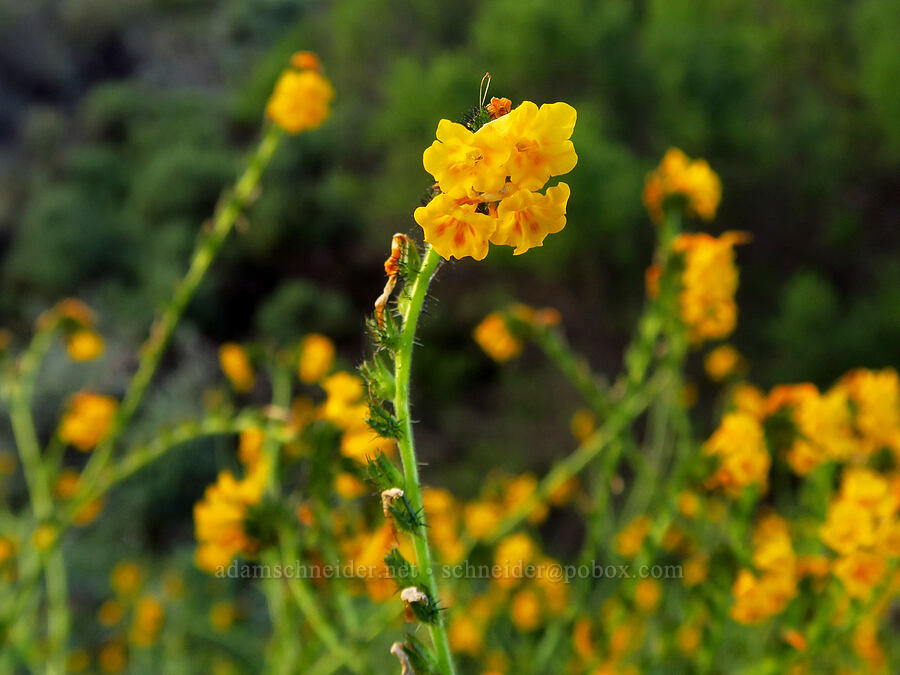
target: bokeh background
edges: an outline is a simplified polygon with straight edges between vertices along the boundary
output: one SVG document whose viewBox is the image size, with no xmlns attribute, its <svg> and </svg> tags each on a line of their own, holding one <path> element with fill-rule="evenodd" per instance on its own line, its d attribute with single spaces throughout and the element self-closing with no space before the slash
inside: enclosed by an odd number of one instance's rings
<svg viewBox="0 0 900 675">
<path fill-rule="evenodd" d="M 895 0 L 696 1 L 420 0 L 28 0 L 0 0 L 0 323 L 24 341 L 37 314 L 63 297 L 77 296 L 97 309 L 109 350 L 100 363 L 74 366 L 57 352 L 41 378 L 39 418 L 49 434 L 66 394 L 82 386 L 120 395 L 154 311 L 182 274 L 199 229 L 257 137 L 265 101 L 279 72 L 297 48 L 317 51 L 337 92 L 333 116 L 321 130 L 285 142 L 266 176 L 261 197 L 224 251 L 185 318 L 134 436 L 145 437 L 164 423 L 200 415 L 205 391 L 220 381 L 215 351 L 221 342 L 258 340 L 287 347 L 312 330 L 335 338 L 347 367 L 361 361 L 366 349 L 362 322 L 383 284 L 382 264 L 394 231 L 419 234 L 411 216 L 429 182 L 420 160 L 440 118 L 458 119 L 475 104 L 482 74 L 493 74 L 492 95 L 542 102 L 564 100 L 579 110 L 574 140 L 578 153 L 566 229 L 521 259 L 497 247 L 484 263 L 456 262 L 440 272 L 422 331 L 414 391 L 421 454 L 436 466 L 425 479 L 471 497 L 488 467 L 539 471 L 573 447 L 567 424 L 579 398 L 533 350 L 503 368 L 487 360 L 471 339 L 471 330 L 486 313 L 514 300 L 560 308 L 571 343 L 602 372 L 615 375 L 644 298 L 643 276 L 655 237 L 640 200 L 644 176 L 671 145 L 708 160 L 724 182 L 722 205 L 710 231 L 747 230 L 754 242 L 740 248 L 739 326 L 732 341 L 751 361 L 751 380 L 762 386 L 805 379 L 823 386 L 851 367 L 900 365 L 900 4 Z M 210 441 L 174 454 L 113 495 L 100 526 L 86 529 L 73 577 L 104 586 L 101 571 L 124 555 L 191 556 L 191 507 L 215 476 L 218 455 L 231 447 Z M 715 388 L 702 382 L 701 354 L 690 361 L 701 395 L 697 419 L 708 419 Z"/>
</svg>

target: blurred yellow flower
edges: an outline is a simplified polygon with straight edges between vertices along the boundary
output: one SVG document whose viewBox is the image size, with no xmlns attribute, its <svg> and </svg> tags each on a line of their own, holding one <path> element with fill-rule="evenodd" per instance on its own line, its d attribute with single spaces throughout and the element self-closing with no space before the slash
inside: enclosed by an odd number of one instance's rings
<svg viewBox="0 0 900 675">
<path fill-rule="evenodd" d="M 115 625 L 121 621 L 124 613 L 124 610 L 120 602 L 114 599 L 111 599 L 104 602 L 98 610 L 98 620 L 100 624 L 106 627 L 110 627 Z"/>
<path fill-rule="evenodd" d="M 132 561 L 122 561 L 115 566 L 110 575 L 110 584 L 117 594 L 121 596 L 129 596 L 135 594 L 142 582 L 142 573 L 138 564 Z"/>
<path fill-rule="evenodd" d="M 756 484 L 763 488 L 766 486 L 771 459 L 766 447 L 763 429 L 758 420 L 750 415 L 740 412 L 733 412 L 725 415 L 719 427 L 703 445 L 703 453 L 719 457 L 719 467 L 708 483 L 709 487 L 722 487 L 730 496 L 737 496 L 747 485 Z"/>
<path fill-rule="evenodd" d="M 158 600 L 150 596 L 145 596 L 139 599 L 135 608 L 132 626 L 129 635 L 131 643 L 140 648 L 146 648 L 154 644 L 162 627 L 164 616 L 164 609 Z"/>
<path fill-rule="evenodd" d="M 56 529 L 52 525 L 44 524 L 36 528 L 32 536 L 32 544 L 36 550 L 43 552 L 47 550 L 55 543 L 57 535 Z"/>
<path fill-rule="evenodd" d="M 717 347 L 708 353 L 704 361 L 704 367 L 707 374 L 712 381 L 722 381 L 739 370 L 742 364 L 742 358 L 740 354 L 733 346 L 726 344 Z"/>
<path fill-rule="evenodd" d="M 464 509 L 464 524 L 467 535 L 474 540 L 489 539 L 497 530 L 502 516 L 502 510 L 498 504 L 488 501 L 475 501 L 466 505 Z"/>
<path fill-rule="evenodd" d="M 227 566 L 237 554 L 249 555 L 255 552 L 255 542 L 245 529 L 244 523 L 249 507 L 260 502 L 268 481 L 269 469 L 267 462 L 263 459 L 247 472 L 244 478 L 238 482 L 229 471 L 220 472 L 216 483 L 206 489 L 203 500 L 194 505 L 195 533 L 198 543 L 195 561 L 200 569 L 211 572 L 220 566 Z"/>
<path fill-rule="evenodd" d="M 300 70 L 287 69 L 283 71 L 275 86 L 266 108 L 266 114 L 277 125 L 289 133 L 293 134 L 317 128 L 330 116 L 330 104 L 334 96 L 334 90 L 330 82 L 318 72 L 319 63 L 315 55 L 307 52 L 299 52 L 292 59 L 292 66 Z"/>
<path fill-rule="evenodd" d="M 523 347 L 522 341 L 511 333 L 503 314 L 494 312 L 485 317 L 474 330 L 474 339 L 486 354 L 499 363 L 505 362 L 519 355 Z"/>
<path fill-rule="evenodd" d="M 61 420 L 58 433 L 62 440 L 83 452 L 88 452 L 101 442 L 108 435 L 118 408 L 118 402 L 113 398 L 86 392 L 79 392 L 71 397 L 68 403 L 67 409 Z"/>
<path fill-rule="evenodd" d="M 721 196 L 721 183 L 716 173 L 711 169 L 706 161 L 701 159 L 692 161 L 679 149 L 671 148 L 664 156 L 657 169 L 647 175 L 643 196 L 644 204 L 655 223 L 661 221 L 665 202 L 671 195 L 680 195 L 685 199 L 688 213 L 708 221 L 714 219 Z"/>
<path fill-rule="evenodd" d="M 484 648 L 484 627 L 479 625 L 472 617 L 463 614 L 451 620 L 449 624 L 448 635 L 451 647 L 454 652 L 476 656 L 480 655 Z"/>
<path fill-rule="evenodd" d="M 234 343 L 227 343 L 220 347 L 219 354 L 220 366 L 236 392 L 243 393 L 250 391 L 255 383 L 255 373 L 246 351 L 241 345 Z"/>
<path fill-rule="evenodd" d="M 262 456 L 262 450 L 265 439 L 265 434 L 262 428 L 256 427 L 250 427 L 241 432 L 239 439 L 238 456 L 240 461 L 245 468 L 249 469 L 256 465 Z"/>
<path fill-rule="evenodd" d="M 68 338 L 66 345 L 67 352 L 71 359 L 75 361 L 90 361 L 99 357 L 105 351 L 105 343 L 102 337 L 94 331 L 86 329 L 80 329 L 72 333 Z"/>
<path fill-rule="evenodd" d="M 641 612 L 648 613 L 655 611 L 659 603 L 661 595 L 661 587 L 657 580 L 648 578 L 640 580 L 635 587 L 634 601 L 636 606 Z"/>
<path fill-rule="evenodd" d="M 844 556 L 835 561 L 833 568 L 834 575 L 841 581 L 846 592 L 851 598 L 868 599 L 875 587 L 884 577 L 888 569 L 886 561 L 883 556 L 875 553 L 862 551 L 855 551 Z"/>
<path fill-rule="evenodd" d="M 529 632 L 534 630 L 542 624 L 542 611 L 540 602 L 537 595 L 533 589 L 527 587 L 519 590 L 512 597 L 510 608 L 510 614 L 514 625 L 521 632 Z"/>
<path fill-rule="evenodd" d="M 734 246 L 749 241 L 748 235 L 740 232 L 727 232 L 717 237 L 703 233 L 680 234 L 673 243 L 673 251 L 684 254 L 685 266 L 682 276 L 682 290 L 679 297 L 681 316 L 687 327 L 692 342 L 697 344 L 705 340 L 725 338 L 734 330 L 737 314 L 737 307 L 734 299 L 738 284 L 738 271 L 734 263 Z"/>
<path fill-rule="evenodd" d="M 332 341 L 324 335 L 316 334 L 310 334 L 305 336 L 301 344 L 298 371 L 299 380 L 306 384 L 314 384 L 318 382 L 330 372 L 334 362 L 335 354 L 335 347 Z"/>
<path fill-rule="evenodd" d="M 209 612 L 209 622 L 211 626 L 216 632 L 223 633 L 228 631 L 235 621 L 237 612 L 234 603 L 229 601 L 221 601 L 213 604 Z"/>
<path fill-rule="evenodd" d="M 127 650 L 125 644 L 119 640 L 115 640 L 105 644 L 100 651 L 98 659 L 101 671 L 108 674 L 113 674 L 121 672 L 126 667 L 128 659 Z"/>
<path fill-rule="evenodd" d="M 644 515 L 635 518 L 631 521 L 616 535 L 615 544 L 615 549 L 618 554 L 627 558 L 633 558 L 639 553 L 643 545 L 643 541 L 650 529 L 651 521 L 648 516 Z"/>
<path fill-rule="evenodd" d="M 340 472 L 335 478 L 335 492 L 343 498 L 349 500 L 355 499 L 363 495 L 368 491 L 364 483 L 351 473 L 345 472 Z"/>
<path fill-rule="evenodd" d="M 414 220 L 423 229 L 425 241 L 430 244 L 439 255 L 448 260 L 453 257 L 459 259 L 470 256 L 476 260 L 483 260 L 488 253 L 489 241 L 497 226 L 497 219 L 476 210 L 478 205 L 465 198 L 459 198 L 443 193 L 434 197 L 427 205 L 417 208 L 414 213 Z"/>
</svg>

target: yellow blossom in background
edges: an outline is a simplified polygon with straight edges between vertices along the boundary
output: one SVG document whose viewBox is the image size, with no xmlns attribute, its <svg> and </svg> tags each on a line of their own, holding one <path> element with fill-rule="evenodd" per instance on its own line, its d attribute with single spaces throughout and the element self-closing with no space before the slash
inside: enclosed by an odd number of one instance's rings
<svg viewBox="0 0 900 675">
<path fill-rule="evenodd" d="M 164 609 L 158 600 L 149 596 L 145 596 L 139 599 L 135 608 L 133 621 L 129 637 L 131 643 L 138 647 L 145 648 L 154 644 L 161 629 L 164 617 Z"/>
<path fill-rule="evenodd" d="M 469 537 L 475 540 L 486 539 L 490 537 L 496 532 L 502 517 L 502 509 L 498 504 L 486 501 L 475 501 L 466 505 L 464 511 L 464 523 L 466 531 Z"/>
<path fill-rule="evenodd" d="M 740 570 L 732 588 L 734 603 L 731 610 L 731 616 L 735 621 L 745 624 L 758 624 L 783 611 L 797 592 L 797 562 L 787 521 L 776 514 L 770 513 L 760 518 L 753 532 L 753 562 L 758 574 L 746 569 Z"/>
<path fill-rule="evenodd" d="M 682 491 L 677 498 L 677 509 L 680 514 L 687 518 L 693 518 L 697 516 L 701 507 L 700 500 L 696 493 L 689 491 Z"/>
<path fill-rule="evenodd" d="M 680 625 L 676 633 L 676 642 L 680 651 L 689 656 L 693 656 L 700 645 L 702 640 L 702 629 L 694 623 Z"/>
<path fill-rule="evenodd" d="M 90 327 L 94 325 L 96 317 L 92 309 L 83 302 L 74 298 L 68 298 L 60 301 L 57 305 L 41 314 L 36 321 L 36 327 L 40 330 L 47 330 L 58 322 L 70 322 L 82 327 Z"/>
<path fill-rule="evenodd" d="M 747 486 L 755 484 L 765 488 L 771 459 L 766 447 L 763 429 L 758 420 L 746 413 L 736 412 L 726 414 L 719 427 L 703 445 L 703 453 L 719 458 L 719 468 L 709 481 L 709 487 L 722 487 L 729 495 L 736 496 Z"/>
<path fill-rule="evenodd" d="M 62 440 L 83 452 L 88 452 L 101 442 L 109 432 L 118 407 L 118 402 L 113 398 L 86 392 L 79 392 L 71 397 L 68 403 L 67 409 L 61 420 L 58 433 Z"/>
<path fill-rule="evenodd" d="M 318 72 L 319 68 L 319 59 L 309 52 L 298 52 L 292 58 L 291 65 L 298 70 L 288 69 L 283 71 L 276 84 L 266 108 L 266 114 L 277 125 L 289 133 L 293 134 L 317 128 L 330 116 L 330 104 L 334 96 L 334 90 L 330 82 Z"/>
<path fill-rule="evenodd" d="M 98 659 L 100 668 L 103 673 L 112 674 L 118 673 L 123 671 L 127 665 L 128 659 L 127 649 L 124 643 L 119 640 L 115 640 L 106 644 L 101 648 Z"/>
<path fill-rule="evenodd" d="M 239 439 L 238 457 L 242 464 L 248 469 L 256 465 L 262 456 L 262 449 L 265 438 L 265 433 L 260 427 L 250 427 L 241 432 Z"/>
<path fill-rule="evenodd" d="M 56 529 L 50 525 L 45 524 L 37 527 L 32 536 L 32 544 L 36 550 L 43 552 L 47 550 L 55 543 L 57 535 Z"/>
<path fill-rule="evenodd" d="M 896 370 L 888 368 L 880 371 L 872 371 L 861 369 L 852 371 L 846 375 L 838 385 L 847 391 L 856 411 L 854 422 L 865 444 L 864 452 L 869 455 L 884 447 L 889 448 L 900 458 L 900 383 Z"/>
<path fill-rule="evenodd" d="M 836 560 L 833 566 L 834 575 L 840 580 L 848 596 L 852 598 L 868 599 L 874 589 L 882 580 L 887 571 L 887 562 L 883 556 L 875 553 L 863 551 L 855 551 Z"/>
<path fill-rule="evenodd" d="M 7 560 L 11 558 L 15 551 L 15 547 L 12 541 L 5 537 L 0 536 L 0 566 L 2 566 Z"/>
<path fill-rule="evenodd" d="M 647 613 L 653 612 L 657 607 L 659 603 L 661 595 L 661 588 L 659 582 L 654 579 L 641 579 L 635 587 L 634 601 L 637 608 L 641 611 Z"/>
<path fill-rule="evenodd" d="M 461 615 L 451 620 L 449 625 L 448 636 L 452 649 L 456 652 L 473 656 L 477 656 L 481 654 L 484 648 L 484 627 L 479 625 L 471 616 Z"/>
<path fill-rule="evenodd" d="M 524 347 L 522 341 L 511 333 L 503 314 L 495 312 L 486 316 L 474 330 L 474 339 L 486 354 L 499 363 L 505 362 L 519 355 Z"/>
<path fill-rule="evenodd" d="M 343 498 L 349 500 L 355 499 L 365 494 L 369 491 L 365 484 L 352 474 L 347 472 L 343 472 L 336 475 L 335 480 L 335 492 Z"/>
<path fill-rule="evenodd" d="M 727 232 L 718 237 L 702 233 L 678 235 L 673 243 L 673 251 L 684 254 L 685 266 L 682 276 L 682 289 L 679 299 L 681 316 L 687 327 L 692 342 L 696 344 L 706 340 L 726 338 L 735 328 L 737 315 L 737 307 L 734 299 L 738 284 L 738 271 L 734 262 L 734 246 L 748 241 L 748 235 L 740 232 Z"/>
<path fill-rule="evenodd" d="M 684 562 L 683 569 L 683 581 L 684 585 L 690 588 L 696 586 L 701 583 L 707 578 L 709 570 L 709 556 L 705 554 L 698 554 L 689 558 Z"/>
<path fill-rule="evenodd" d="M 570 420 L 570 431 L 577 442 L 582 443 L 593 434 L 596 428 L 596 419 L 592 411 L 583 408 L 576 411 L 572 416 Z"/>
<path fill-rule="evenodd" d="M 739 352 L 733 346 L 725 344 L 718 347 L 709 352 L 704 361 L 704 367 L 707 374 L 712 381 L 721 381 L 737 372 L 742 365 L 742 358 Z"/>
<path fill-rule="evenodd" d="M 121 603 L 113 598 L 104 602 L 101 606 L 98 612 L 98 620 L 100 624 L 106 627 L 110 627 L 115 625 L 121 621 L 124 613 L 124 609 Z"/>
<path fill-rule="evenodd" d="M 209 621 L 210 625 L 216 632 L 223 633 L 228 631 L 235 621 L 237 612 L 233 602 L 227 601 L 221 601 L 216 603 L 210 608 L 209 615 Z"/>
<path fill-rule="evenodd" d="M 705 160 L 691 160 L 679 149 L 671 148 L 664 156 L 657 169 L 647 175 L 643 196 L 644 204 L 653 220 L 658 223 L 662 218 L 664 202 L 672 195 L 680 195 L 685 199 L 688 213 L 708 221 L 714 219 L 721 196 L 721 181 Z"/>
<path fill-rule="evenodd" d="M 650 529 L 651 521 L 649 517 L 645 516 L 638 516 L 629 523 L 617 534 L 615 542 L 615 549 L 618 554 L 627 558 L 633 558 L 639 553 L 643 545 L 643 542 Z"/>
<path fill-rule="evenodd" d="M 67 352 L 71 359 L 75 361 L 91 361 L 99 357 L 105 351 L 105 343 L 102 337 L 94 331 L 86 329 L 80 329 L 71 334 L 68 338 L 66 345 Z"/>
<path fill-rule="evenodd" d="M 510 615 L 515 626 L 520 632 L 529 632 L 536 629 L 543 623 L 542 616 L 543 613 L 539 599 L 534 590 L 530 588 L 524 588 L 519 590 L 513 595 L 510 607 Z"/>
<path fill-rule="evenodd" d="M 200 569 L 212 572 L 219 566 L 227 566 L 237 554 L 249 555 L 255 552 L 255 543 L 245 530 L 244 523 L 249 507 L 260 502 L 268 480 L 269 468 L 265 461 L 261 460 L 239 481 L 228 471 L 221 472 L 216 483 L 206 489 L 203 500 L 197 503 L 194 508 L 195 533 L 198 543 L 195 561 Z"/>
<path fill-rule="evenodd" d="M 255 383 L 255 373 L 246 351 L 242 346 L 235 343 L 226 343 L 221 346 L 219 352 L 219 359 L 222 370 L 231 383 L 236 392 L 243 393 L 250 391 Z"/>
<path fill-rule="evenodd" d="M 367 408 L 362 402 L 364 391 L 364 384 L 361 378 L 346 372 L 340 371 L 326 378 L 321 384 L 326 393 L 327 397 L 321 411 L 322 416 L 329 421 L 340 427 L 345 427 L 355 422 L 360 415 L 360 408 Z M 366 410 L 362 410 L 362 414 L 366 415 Z"/>
<path fill-rule="evenodd" d="M 75 495 L 77 491 L 80 477 L 79 473 L 72 469 L 67 468 L 60 471 L 54 485 L 54 492 L 56 496 L 62 499 L 69 499 Z"/>
<path fill-rule="evenodd" d="M 335 353 L 335 347 L 332 341 L 324 335 L 316 334 L 306 335 L 301 343 L 298 370 L 299 379 L 306 384 L 316 384 L 330 372 L 334 363 Z"/>
<path fill-rule="evenodd" d="M 110 575 L 110 584 L 117 594 L 121 596 L 129 596 L 135 594 L 140 587 L 143 575 L 138 564 L 131 561 L 122 561 L 115 566 Z"/>
<path fill-rule="evenodd" d="M 762 420 L 766 414 L 766 407 L 767 403 L 765 395 L 755 386 L 745 383 L 740 383 L 731 390 L 731 403 L 737 411 L 749 414 L 759 420 Z"/>
<path fill-rule="evenodd" d="M 524 576 L 526 567 L 533 561 L 537 551 L 537 547 L 531 538 L 526 533 L 515 533 L 501 539 L 495 550 L 494 557 L 494 563 L 499 569 L 500 573 L 494 577 L 494 581 L 500 588 L 510 588 L 516 585 Z"/>
</svg>

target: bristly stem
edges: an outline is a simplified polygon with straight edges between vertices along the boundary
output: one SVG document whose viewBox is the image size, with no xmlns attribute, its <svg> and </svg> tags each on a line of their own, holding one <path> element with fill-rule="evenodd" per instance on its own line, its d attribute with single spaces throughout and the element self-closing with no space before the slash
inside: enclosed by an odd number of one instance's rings
<svg viewBox="0 0 900 675">
<path fill-rule="evenodd" d="M 441 259 L 432 247 L 428 246 L 419 272 L 409 291 L 408 299 L 403 312 L 403 326 L 396 355 L 395 366 L 396 387 L 394 401 L 394 411 L 401 425 L 401 436 L 398 442 L 405 478 L 405 494 L 414 512 L 422 514 L 419 530 L 413 538 L 419 570 L 427 585 L 427 592 L 436 603 L 439 597 L 432 557 L 428 541 L 414 443 L 410 407 L 410 377 L 417 325 L 429 284 Z M 442 675 L 454 675 L 455 671 L 444 621 L 439 619 L 430 629 Z"/>
</svg>

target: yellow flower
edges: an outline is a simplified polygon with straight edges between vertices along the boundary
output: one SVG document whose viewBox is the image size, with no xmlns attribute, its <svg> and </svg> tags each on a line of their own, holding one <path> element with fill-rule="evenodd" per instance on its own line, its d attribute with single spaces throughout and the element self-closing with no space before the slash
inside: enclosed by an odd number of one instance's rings
<svg viewBox="0 0 900 675">
<path fill-rule="evenodd" d="M 62 440 L 83 452 L 88 452 L 97 445 L 109 434 L 118 406 L 117 401 L 111 397 L 99 395 L 87 392 L 78 392 L 69 401 L 68 408 L 61 421 L 58 433 Z"/>
<path fill-rule="evenodd" d="M 700 645 L 702 638 L 702 629 L 694 623 L 681 625 L 676 633 L 676 640 L 679 650 L 688 655 L 693 655 Z"/>
<path fill-rule="evenodd" d="M 887 564 L 883 556 L 871 552 L 857 551 L 840 558 L 834 564 L 833 568 L 834 574 L 842 583 L 848 596 L 853 598 L 868 599 L 876 585 L 882 580 L 887 570 Z"/>
<path fill-rule="evenodd" d="M 748 570 L 744 569 L 740 571 L 732 589 L 735 602 L 731 609 L 731 615 L 734 620 L 743 624 L 755 624 L 762 623 L 783 610 L 787 603 L 796 593 L 796 584 L 793 577 L 768 574 L 758 577 Z"/>
<path fill-rule="evenodd" d="M 742 363 L 742 358 L 738 351 L 732 346 L 726 344 L 713 349 L 706 357 L 704 361 L 704 366 L 707 374 L 713 381 L 721 381 L 733 374 L 739 369 Z"/>
<path fill-rule="evenodd" d="M 299 379 L 306 384 L 313 384 L 318 382 L 329 373 L 334 363 L 335 347 L 331 340 L 325 336 L 318 334 L 309 334 L 302 340 L 298 373 Z"/>
<path fill-rule="evenodd" d="M 546 235 L 560 232 L 566 226 L 566 207 L 570 192 L 569 186 L 563 182 L 557 185 L 547 189 L 544 195 L 526 190 L 519 190 L 501 201 L 498 207 L 496 229 L 489 239 L 493 244 L 515 246 L 514 255 L 519 255 L 532 248 L 541 246 Z"/>
<path fill-rule="evenodd" d="M 501 572 L 494 578 L 494 582 L 501 588 L 510 588 L 514 586 L 524 577 L 525 569 L 534 558 L 536 553 L 536 545 L 526 533 L 516 533 L 503 538 L 498 544 L 495 551 L 494 562 Z"/>
<path fill-rule="evenodd" d="M 721 196 L 721 182 L 704 159 L 691 161 L 680 149 L 671 148 L 664 156 L 658 168 L 647 176 L 643 197 L 644 204 L 654 221 L 659 222 L 662 217 L 663 207 L 666 199 L 673 195 L 680 195 L 687 201 L 687 212 L 708 221 L 714 218 Z"/>
<path fill-rule="evenodd" d="M 110 575 L 110 583 L 115 592 L 121 596 L 126 596 L 134 594 L 140 586 L 142 579 L 142 574 L 140 568 L 137 563 L 129 561 L 122 561 L 115 566 Z"/>
<path fill-rule="evenodd" d="M 761 420 L 766 416 L 766 399 L 764 395 L 757 387 L 746 383 L 742 383 L 735 386 L 731 392 L 731 402 L 736 410 L 749 414 Z"/>
<path fill-rule="evenodd" d="M 461 615 L 451 621 L 448 630 L 448 637 L 453 651 L 477 657 L 484 649 L 484 630 L 471 616 Z"/>
<path fill-rule="evenodd" d="M 76 648 L 71 651 L 68 657 L 66 667 L 68 673 L 79 673 L 87 670 L 90 664 L 90 656 L 86 649 L 80 648 Z"/>
<path fill-rule="evenodd" d="M 314 69 L 306 69 L 299 71 L 287 69 L 282 73 L 267 104 L 266 111 L 267 116 L 280 127 L 289 133 L 293 134 L 317 128 L 327 119 L 330 113 L 330 103 L 334 97 L 334 90 L 330 82 Z M 308 60 L 294 58 L 293 65 L 300 67 L 312 65 Z"/>
<path fill-rule="evenodd" d="M 265 460 L 261 460 L 239 481 L 228 471 L 221 472 L 216 483 L 206 489 L 203 500 L 194 505 L 195 533 L 198 543 L 195 561 L 198 567 L 206 571 L 214 571 L 217 567 L 228 565 L 234 557 L 240 554 L 249 555 L 255 552 L 256 542 L 247 532 L 244 525 L 249 507 L 260 502 L 268 480 L 269 469 Z"/>
<path fill-rule="evenodd" d="M 55 543 L 57 535 L 56 529 L 50 525 L 45 524 L 37 527 L 32 536 L 32 544 L 36 550 L 43 552 L 47 550 Z"/>
<path fill-rule="evenodd" d="M 897 372 L 891 368 L 880 371 L 856 370 L 848 374 L 841 383 L 846 389 L 856 409 L 855 424 L 867 445 L 866 454 L 871 454 L 883 447 L 890 447 L 896 455 L 900 455 L 900 383 Z"/>
<path fill-rule="evenodd" d="M 341 371 L 326 378 L 321 384 L 327 396 L 322 412 L 324 418 L 340 427 L 345 427 L 355 422 L 360 416 L 360 403 L 364 393 L 364 384 L 362 379 L 349 373 Z M 362 411 L 363 418 L 366 411 Z"/>
<path fill-rule="evenodd" d="M 105 348 L 105 343 L 102 337 L 94 331 L 87 329 L 80 329 L 71 334 L 68 339 L 66 345 L 67 351 L 71 359 L 75 361 L 91 361 L 99 357 L 103 352 Z"/>
<path fill-rule="evenodd" d="M 474 133 L 463 125 L 444 119 L 439 122 L 436 133 L 437 140 L 423 152 L 423 166 L 435 179 L 442 192 L 456 198 L 466 197 L 472 191 L 493 193 L 503 189 L 508 173 L 505 164 L 510 155 L 511 147 L 495 126 L 487 124 Z"/>
<path fill-rule="evenodd" d="M 220 365 L 223 371 L 230 381 L 235 391 L 242 393 L 250 391 L 253 387 L 255 382 L 255 373 L 244 348 L 236 343 L 227 343 L 220 346 L 219 355 Z"/>
<path fill-rule="evenodd" d="M 737 310 L 734 298 L 738 283 L 738 272 L 734 262 L 734 246 L 748 241 L 747 235 L 739 232 L 727 232 L 716 238 L 704 233 L 678 235 L 673 244 L 673 251 L 684 254 L 685 268 L 682 277 L 682 289 L 679 300 L 682 319 L 687 326 L 691 340 L 696 344 L 706 340 L 724 338 L 732 332 L 736 324 Z"/>
<path fill-rule="evenodd" d="M 516 592 L 512 599 L 510 610 L 510 614 L 514 625 L 521 632 L 529 632 L 536 629 L 542 622 L 542 611 L 539 599 L 536 593 L 530 588 L 523 588 Z"/>
<path fill-rule="evenodd" d="M 265 433 L 260 427 L 250 427 L 241 432 L 239 439 L 238 457 L 245 468 L 249 469 L 256 465 L 262 456 L 262 449 L 265 438 Z"/>
<path fill-rule="evenodd" d="M 367 492 L 366 486 L 354 475 L 346 472 L 341 472 L 335 478 L 335 490 L 343 499 L 351 500 L 361 496 Z"/>
<path fill-rule="evenodd" d="M 214 604 L 211 608 L 209 614 L 209 621 L 211 626 L 216 632 L 223 633 L 228 631 L 234 623 L 237 613 L 233 602 L 227 601 L 221 601 Z"/>
<path fill-rule="evenodd" d="M 831 548 L 841 554 L 847 555 L 855 551 L 859 548 L 873 545 L 875 538 L 875 529 L 872 515 L 866 508 L 855 502 L 843 499 L 832 502 L 829 508 L 826 521 L 820 529 L 820 535 L 823 542 Z"/>
<path fill-rule="evenodd" d="M 139 599 L 135 608 L 133 622 L 130 634 L 130 641 L 136 646 L 145 648 L 154 644 L 161 629 L 164 616 L 164 609 L 158 600 L 149 596 L 145 596 Z"/>
<path fill-rule="evenodd" d="M 484 501 L 477 501 L 465 505 L 463 523 L 469 537 L 475 540 L 490 538 L 497 530 L 502 514 L 500 506 L 492 502 Z"/>
<path fill-rule="evenodd" d="M 690 588 L 702 583 L 707 577 L 709 569 L 709 556 L 705 554 L 697 554 L 687 559 L 683 566 L 683 581 L 684 585 Z"/>
<path fill-rule="evenodd" d="M 637 608 L 641 611 L 647 613 L 653 612 L 658 605 L 661 594 L 661 590 L 659 582 L 654 579 L 641 579 L 638 583 L 635 589 L 634 601 Z"/>
<path fill-rule="evenodd" d="M 696 493 L 689 491 L 682 491 L 677 498 L 677 509 L 680 514 L 687 518 L 692 518 L 696 517 L 700 510 L 701 505 L 700 500 Z"/>
<path fill-rule="evenodd" d="M 496 127 L 507 139 L 513 149 L 506 164 L 506 173 L 513 184 L 528 190 L 540 190 L 550 177 L 565 174 L 572 170 L 577 163 L 577 155 L 570 139 L 577 119 L 577 111 L 568 104 L 560 102 L 538 106 L 531 101 L 525 101 L 508 114 L 486 125 L 485 128 Z"/>
<path fill-rule="evenodd" d="M 119 640 L 115 640 L 105 644 L 100 651 L 98 659 L 101 671 L 108 674 L 113 674 L 121 672 L 127 664 L 128 657 L 125 644 Z"/>
<path fill-rule="evenodd" d="M 484 318 L 475 329 L 474 334 L 475 340 L 486 354 L 499 363 L 505 362 L 519 355 L 523 347 L 522 341 L 511 333 L 503 314 L 494 312 Z"/>
<path fill-rule="evenodd" d="M 488 254 L 489 240 L 497 226 L 497 219 L 476 211 L 477 204 L 445 194 L 440 194 L 433 198 L 426 206 L 417 208 L 414 213 L 414 219 L 423 229 L 426 242 L 431 244 L 435 251 L 445 259 L 455 257 L 459 259 L 468 256 L 480 261 Z"/>
<path fill-rule="evenodd" d="M 639 553 L 643 545 L 643 541 L 650 529 L 651 522 L 648 516 L 644 515 L 635 518 L 626 525 L 616 536 L 615 545 L 615 549 L 618 554 L 627 558 L 633 558 Z"/>
<path fill-rule="evenodd" d="M 766 448 L 763 429 L 758 420 L 745 412 L 726 413 L 719 427 L 703 446 L 704 454 L 719 457 L 719 469 L 710 481 L 710 487 L 722 487 L 729 495 L 736 496 L 747 486 L 753 484 L 765 487 L 771 460 Z"/>
</svg>

